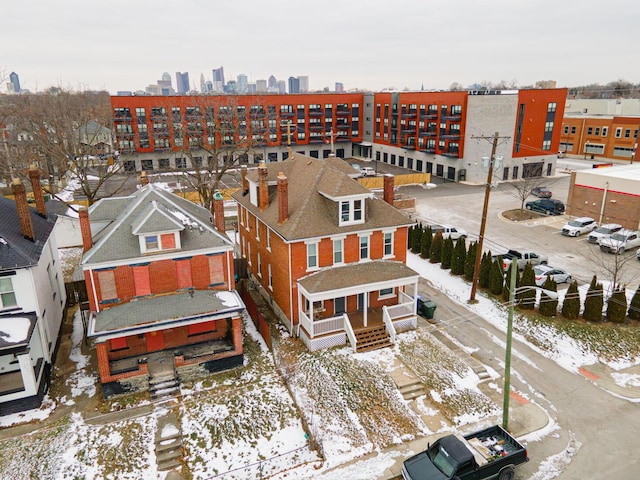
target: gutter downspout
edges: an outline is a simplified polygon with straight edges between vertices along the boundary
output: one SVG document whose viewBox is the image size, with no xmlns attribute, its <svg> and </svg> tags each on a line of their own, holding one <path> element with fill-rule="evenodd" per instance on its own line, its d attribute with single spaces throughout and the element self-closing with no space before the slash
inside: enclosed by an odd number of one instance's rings
<svg viewBox="0 0 640 480">
<path fill-rule="evenodd" d="M 599 219 L 599 224 L 602 225 L 602 220 L 605 207 L 606 200 L 609 184 L 610 183 L 606 182 L 603 194 L 602 202 Z"/>
</svg>

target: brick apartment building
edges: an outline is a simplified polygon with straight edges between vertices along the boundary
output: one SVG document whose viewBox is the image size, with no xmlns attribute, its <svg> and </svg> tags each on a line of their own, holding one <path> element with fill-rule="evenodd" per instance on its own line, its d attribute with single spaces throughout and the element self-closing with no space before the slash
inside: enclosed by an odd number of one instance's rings
<svg viewBox="0 0 640 480">
<path fill-rule="evenodd" d="M 95 347 L 104 397 L 135 391 L 153 390 L 156 385 L 175 385 L 182 380 L 241 365 L 243 361 L 242 328 L 243 303 L 235 289 L 233 254 L 233 244 L 224 232 L 224 209 L 221 195 L 214 200 L 215 226 L 209 211 L 152 184 L 148 184 L 130 196 L 105 198 L 80 212 L 80 223 L 85 251 L 81 263 L 87 287 L 90 314 L 86 334 Z"/>
<path fill-rule="evenodd" d="M 415 224 L 407 215 L 393 207 L 394 189 L 392 175 L 384 176 L 384 200 L 375 198 L 369 190 L 351 177 L 353 169 L 341 159 L 333 157 L 322 160 L 296 154 L 283 162 L 264 164 L 249 172 L 243 169 L 243 187 L 234 196 L 238 203 L 238 221 L 239 243 L 251 276 L 266 297 L 271 298 L 273 307 L 286 327 L 312 350 L 348 343 L 357 351 L 389 345 L 393 341 L 396 332 L 415 328 L 418 273 L 406 266 L 408 227 Z"/>
<path fill-rule="evenodd" d="M 613 159 L 628 160 L 637 159 L 637 142 L 640 125 L 640 116 L 597 115 L 581 114 L 568 114 L 563 117 L 562 131 L 559 151 L 563 154 L 584 156 L 585 159 L 602 157 Z"/>
<path fill-rule="evenodd" d="M 567 89 L 530 89 L 509 91 L 482 91 L 345 93 L 270 95 L 138 96 L 111 96 L 117 147 L 125 167 L 131 171 L 158 171 L 192 168 L 191 164 L 208 160 L 206 151 L 197 152 L 196 145 L 231 144 L 245 137 L 251 144 L 249 151 L 239 154 L 240 165 L 282 161 L 290 155 L 289 151 L 315 158 L 326 158 L 332 153 L 341 158 L 356 156 L 367 160 L 395 165 L 411 171 L 428 173 L 452 181 L 482 182 L 487 178 L 482 166 L 482 157 L 490 155 L 492 145 L 476 138 L 492 136 L 496 131 L 509 140 L 502 142 L 497 152 L 502 158 L 502 171 L 495 173 L 498 180 L 513 180 L 535 175 L 552 176 L 560 142 L 562 121 Z M 223 124 L 232 110 L 234 128 L 225 129 Z"/>
</svg>

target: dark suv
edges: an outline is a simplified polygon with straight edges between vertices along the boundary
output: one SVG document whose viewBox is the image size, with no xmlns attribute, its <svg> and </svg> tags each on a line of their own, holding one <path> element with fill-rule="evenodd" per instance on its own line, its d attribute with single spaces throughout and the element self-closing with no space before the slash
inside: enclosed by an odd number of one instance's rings
<svg viewBox="0 0 640 480">
<path fill-rule="evenodd" d="M 534 201 L 528 202 L 526 204 L 526 209 L 548 215 L 559 215 L 563 214 L 565 210 L 565 206 L 560 200 L 554 199 L 539 199 Z"/>
</svg>

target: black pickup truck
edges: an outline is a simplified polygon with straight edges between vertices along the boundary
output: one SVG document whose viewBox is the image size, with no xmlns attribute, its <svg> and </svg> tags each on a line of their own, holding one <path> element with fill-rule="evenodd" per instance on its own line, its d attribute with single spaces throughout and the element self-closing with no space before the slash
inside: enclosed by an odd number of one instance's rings
<svg viewBox="0 0 640 480">
<path fill-rule="evenodd" d="M 465 436 L 457 435 L 448 435 L 439 439 L 424 451 L 404 461 L 402 469 L 403 480 L 483 480 L 487 479 L 510 480 L 514 478 L 516 467 L 528 461 L 527 451 L 519 442 L 501 427 L 497 425 Z"/>
</svg>

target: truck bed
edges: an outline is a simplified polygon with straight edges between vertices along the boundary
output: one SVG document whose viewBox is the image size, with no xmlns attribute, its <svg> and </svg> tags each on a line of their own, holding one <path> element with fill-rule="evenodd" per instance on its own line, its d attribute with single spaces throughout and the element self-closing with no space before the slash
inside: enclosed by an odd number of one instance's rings
<svg viewBox="0 0 640 480">
<path fill-rule="evenodd" d="M 525 448 L 507 432 L 499 426 L 494 426 L 486 429 L 463 437 L 466 444 L 474 456 L 478 465 L 481 466 L 523 450 Z"/>
</svg>

